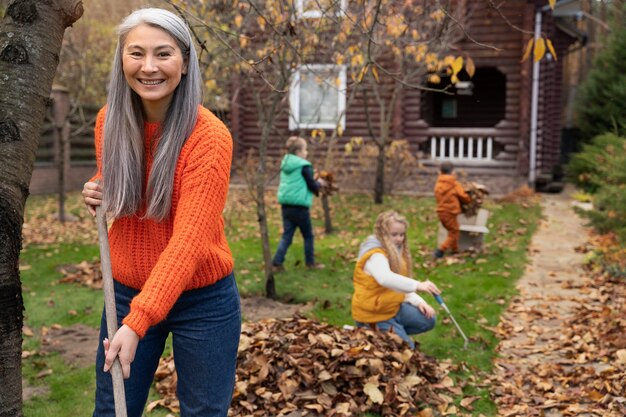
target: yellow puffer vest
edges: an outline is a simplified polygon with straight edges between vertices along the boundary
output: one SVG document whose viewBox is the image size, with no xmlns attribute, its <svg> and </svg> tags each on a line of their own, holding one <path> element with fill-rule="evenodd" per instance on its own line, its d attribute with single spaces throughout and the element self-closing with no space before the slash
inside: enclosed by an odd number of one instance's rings
<svg viewBox="0 0 626 417">
<path fill-rule="evenodd" d="M 367 261 L 373 254 L 380 253 L 387 256 L 385 251 L 381 248 L 375 248 L 365 253 L 357 262 L 355 268 L 353 277 L 354 293 L 352 299 L 352 316 L 355 321 L 366 323 L 375 323 L 388 320 L 395 316 L 399 310 L 401 304 L 404 300 L 405 294 L 388 289 L 382 286 L 370 275 L 365 272 L 364 268 Z M 407 275 L 407 271 L 400 271 L 400 275 Z"/>
</svg>

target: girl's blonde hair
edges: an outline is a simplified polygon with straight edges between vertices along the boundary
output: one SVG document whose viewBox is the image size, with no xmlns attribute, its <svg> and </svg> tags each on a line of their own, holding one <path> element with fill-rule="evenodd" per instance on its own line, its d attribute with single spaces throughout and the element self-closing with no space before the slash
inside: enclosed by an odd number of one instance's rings
<svg viewBox="0 0 626 417">
<path fill-rule="evenodd" d="M 384 249 L 387 254 L 391 270 L 396 273 L 406 273 L 408 277 L 412 277 L 412 264 L 410 252 L 408 247 L 406 233 L 400 251 L 391 240 L 390 232 L 391 224 L 395 222 L 400 223 L 408 230 L 408 223 L 405 217 L 392 210 L 381 212 L 377 218 L 374 231 L 376 237 L 381 243 Z"/>
<path fill-rule="evenodd" d="M 290 136 L 287 141 L 285 145 L 287 149 L 287 153 L 290 154 L 294 154 L 305 147 L 307 143 L 305 139 L 301 137 L 295 136 Z"/>
</svg>

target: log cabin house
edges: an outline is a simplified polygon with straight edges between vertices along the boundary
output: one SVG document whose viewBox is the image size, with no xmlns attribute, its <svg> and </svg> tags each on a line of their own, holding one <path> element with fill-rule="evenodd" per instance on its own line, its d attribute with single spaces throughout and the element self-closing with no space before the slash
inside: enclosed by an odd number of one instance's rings
<svg viewBox="0 0 626 417">
<path fill-rule="evenodd" d="M 457 171 L 464 171 L 471 180 L 486 184 L 494 194 L 503 194 L 523 184 L 539 186 L 550 181 L 561 160 L 561 133 L 563 56 L 575 45 L 584 46 L 585 35 L 576 22 L 582 18 L 580 0 L 559 0 L 554 11 L 547 7 L 547 0 L 510 0 L 503 9 L 505 20 L 484 1 L 457 0 L 470 9 L 468 31 L 474 42 L 467 40 L 458 43 L 459 50 L 472 57 L 476 65 L 475 76 L 458 85 L 454 96 L 411 89 L 404 90 L 393 124 L 393 138 L 407 140 L 413 153 L 418 156 L 422 169 L 416 170 L 417 180 L 413 177 L 401 184 L 400 190 L 431 192 L 440 160 L 449 159 L 455 163 Z M 312 129 L 331 129 L 335 125 L 322 119 L 332 120 L 345 110 L 343 140 L 337 145 L 341 148 L 350 137 L 359 136 L 368 139 L 362 108 L 358 104 L 345 108 L 346 94 L 337 93 L 321 114 L 321 120 L 311 120 L 312 115 L 307 114 L 306 96 L 315 95 L 316 83 L 293 83 L 289 93 L 288 110 L 277 123 L 269 154 L 277 158 L 281 156 L 284 139 L 292 134 L 310 134 Z M 78 132 L 74 121 L 71 140 L 71 162 L 66 169 L 66 189 L 80 189 L 85 180 L 94 173 L 92 126 L 96 109 L 80 117 Z M 235 141 L 235 160 L 243 158 L 247 149 L 253 147 L 260 134 L 260 128 L 254 112 L 241 109 L 253 107 L 251 95 L 241 90 L 232 103 L 227 120 Z M 57 176 L 54 159 L 55 149 L 51 126 L 48 122 L 44 127 L 30 189 L 32 193 L 56 192 Z M 558 59 L 549 56 L 533 66 L 532 58 L 521 63 L 522 51 L 529 39 L 538 29 L 553 41 Z M 346 72 L 320 61 L 316 70 L 325 69 L 330 76 L 346 79 Z M 364 188 L 362 183 L 356 184 L 344 175 L 340 184 L 346 188 Z M 495 46 L 500 51 L 480 46 L 476 42 Z M 304 75 L 304 70 L 294 73 L 294 81 Z M 294 0 L 298 6 L 308 0 Z"/>
<path fill-rule="evenodd" d="M 396 111 L 393 127 L 393 138 L 407 140 L 413 153 L 420 156 L 419 179 L 411 178 L 400 186 L 401 190 L 430 192 L 436 176 L 438 162 L 446 159 L 453 160 L 457 171 L 464 171 L 469 179 L 486 184 L 494 194 L 504 194 L 523 184 L 542 185 L 552 180 L 560 162 L 562 67 L 561 58 L 574 43 L 584 43 L 584 34 L 576 27 L 578 1 L 559 0 L 554 11 L 547 6 L 547 0 L 519 0 L 506 2 L 502 9 L 505 19 L 482 1 L 458 0 L 463 7 L 468 7 L 468 32 L 474 41 L 464 40 L 457 45 L 459 50 L 472 57 L 476 66 L 475 76 L 458 85 L 454 96 L 406 88 Z M 346 108 L 347 91 L 326 95 L 322 111 L 313 116 L 306 100 L 323 95 L 314 90 L 321 88 L 318 82 L 298 82 L 310 70 L 341 79 L 345 90 L 346 69 L 319 62 L 296 71 L 289 95 L 289 110 L 277 123 L 269 154 L 279 158 L 285 138 L 292 134 L 309 135 L 312 129 L 333 129 L 337 116 L 343 113 L 344 130 L 340 147 L 351 137 L 363 137 L 367 142 L 368 134 L 363 116 L 362 100 Z M 251 95 L 242 90 L 232 108 L 230 124 L 237 147 L 237 157 L 241 157 L 255 142 L 260 135 L 260 128 L 254 111 L 241 111 L 237 108 L 253 108 Z M 557 59 L 549 54 L 539 63 L 533 65 L 532 58 L 521 63 L 522 53 L 529 39 L 538 30 L 552 40 L 557 54 Z M 363 186 L 351 182 L 349 176 L 341 177 L 342 186 L 349 188 Z M 479 43 L 495 46 L 498 50 L 482 47 Z"/>
</svg>

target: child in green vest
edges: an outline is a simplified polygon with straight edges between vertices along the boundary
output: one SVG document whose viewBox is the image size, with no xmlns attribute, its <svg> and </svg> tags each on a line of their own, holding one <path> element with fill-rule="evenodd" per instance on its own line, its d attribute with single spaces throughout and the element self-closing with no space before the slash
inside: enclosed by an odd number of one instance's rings
<svg viewBox="0 0 626 417">
<path fill-rule="evenodd" d="M 313 195 L 318 195 L 320 187 L 326 185 L 324 180 L 315 180 L 312 165 L 306 158 L 308 153 L 306 140 L 300 137 L 292 136 L 286 142 L 287 153 L 283 159 L 281 164 L 280 183 L 277 195 L 281 207 L 283 226 L 283 233 L 276 252 L 273 258 L 273 266 L 275 271 L 282 271 L 286 252 L 291 244 L 296 228 L 300 229 L 304 240 L 305 263 L 308 268 L 321 269 L 325 266 L 315 262 L 314 249 L 314 237 L 309 210 L 313 200 Z"/>
</svg>

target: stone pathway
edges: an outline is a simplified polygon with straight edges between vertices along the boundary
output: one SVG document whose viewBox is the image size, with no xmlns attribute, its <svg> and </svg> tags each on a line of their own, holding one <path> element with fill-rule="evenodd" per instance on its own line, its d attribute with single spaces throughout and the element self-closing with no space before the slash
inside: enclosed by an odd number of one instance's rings
<svg viewBox="0 0 626 417">
<path fill-rule="evenodd" d="M 519 297 L 515 298 L 501 320 L 500 327 L 508 330 L 508 336 L 502 340 L 498 347 L 500 356 L 495 363 L 495 375 L 492 392 L 498 404 L 500 416 L 537 416 L 556 417 L 573 415 L 582 416 L 599 416 L 579 407 L 576 396 L 568 392 L 566 378 L 553 377 L 576 367 L 585 367 L 600 372 L 609 365 L 602 363 L 591 363 L 575 356 L 572 346 L 577 342 L 564 340 L 568 333 L 564 325 L 583 303 L 592 303 L 596 298 L 584 284 L 586 278 L 582 267 L 585 255 L 576 249 L 585 246 L 589 233 L 583 226 L 584 222 L 573 210 L 570 190 L 566 189 L 563 193 L 556 195 L 542 195 L 543 218 L 529 248 L 529 263 L 523 276 L 518 283 Z"/>
</svg>

